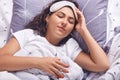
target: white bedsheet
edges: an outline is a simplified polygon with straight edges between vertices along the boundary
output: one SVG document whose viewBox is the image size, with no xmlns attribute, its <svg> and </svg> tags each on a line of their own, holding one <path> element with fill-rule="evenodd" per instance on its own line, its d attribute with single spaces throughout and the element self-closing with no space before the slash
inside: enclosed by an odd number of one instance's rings
<svg viewBox="0 0 120 80">
<path fill-rule="evenodd" d="M 0 47 L 1 47 L 6 43 L 9 32 L 10 28 L 10 23 L 12 15 L 12 4 L 13 6 L 12 0 L 0 0 Z"/>
<path fill-rule="evenodd" d="M 108 21 L 107 26 L 107 41 L 109 41 L 114 35 L 114 29 L 115 27 L 119 27 L 120 25 L 120 0 L 108 0 L 108 4 L 107 15 L 107 23 Z"/>
<path fill-rule="evenodd" d="M 109 55 L 107 55 L 111 65 L 109 69 L 104 73 L 92 73 L 88 76 L 86 80 L 120 80 L 120 75 L 119 77 L 120 73 L 120 33 L 118 34 L 114 37 L 109 53 L 107 54 Z"/>
</svg>

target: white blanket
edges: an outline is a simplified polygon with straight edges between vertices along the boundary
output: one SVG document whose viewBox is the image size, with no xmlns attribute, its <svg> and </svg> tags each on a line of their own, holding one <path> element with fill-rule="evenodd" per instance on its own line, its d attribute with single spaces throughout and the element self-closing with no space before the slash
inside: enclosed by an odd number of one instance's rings
<svg viewBox="0 0 120 80">
<path fill-rule="evenodd" d="M 120 0 L 108 0 L 108 4 L 107 13 L 107 41 L 109 41 L 114 35 L 114 28 L 120 26 Z"/>
<path fill-rule="evenodd" d="M 0 49 L 7 41 L 8 37 L 10 33 L 10 25 L 12 14 L 12 4 L 13 6 L 12 0 L 0 0 Z"/>
<path fill-rule="evenodd" d="M 106 72 L 102 73 L 90 73 L 90 74 L 87 78 L 87 80 L 120 80 L 120 33 L 118 33 L 114 38 L 109 52 L 108 55 L 107 55 L 110 61 L 111 66 L 110 67 Z"/>
</svg>

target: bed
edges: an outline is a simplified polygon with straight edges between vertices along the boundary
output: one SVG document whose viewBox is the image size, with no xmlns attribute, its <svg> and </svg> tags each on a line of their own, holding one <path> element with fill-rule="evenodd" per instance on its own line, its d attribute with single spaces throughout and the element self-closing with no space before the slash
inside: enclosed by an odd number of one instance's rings
<svg viewBox="0 0 120 80">
<path fill-rule="evenodd" d="M 34 15 L 38 14 L 37 13 L 31 12 L 33 14 L 29 14 L 26 9 L 26 11 L 24 11 L 24 14 L 28 15 L 28 16 L 24 16 L 23 14 L 19 15 L 21 14 L 17 15 L 20 17 L 18 18 L 16 18 L 16 15 L 21 12 L 14 6 L 18 5 L 19 2 L 22 2 L 19 0 L 0 0 L 0 47 L 2 47 L 7 41 L 8 40 L 11 33 L 22 29 L 24 28 L 20 26 L 23 25 L 21 26 L 23 26 L 29 22 L 33 17 Z M 112 45 L 110 46 L 108 47 L 110 47 L 110 51 L 111 55 L 110 56 L 108 55 L 109 59 L 110 57 L 111 63 L 112 61 L 111 57 L 112 53 L 115 53 L 120 54 L 117 52 L 120 50 L 113 51 L 120 46 L 119 44 L 117 44 L 115 43 L 120 43 L 117 39 L 119 39 L 120 27 L 120 0 L 100 0 L 100 1 L 104 1 L 106 3 L 107 1 L 106 12 L 106 20 L 107 18 L 106 23 L 103 19 L 104 23 L 103 24 L 99 24 L 101 25 L 105 24 L 104 25 L 106 29 L 104 30 L 107 30 L 105 34 L 107 36 L 103 37 L 102 38 L 103 42 L 104 42 L 104 46 L 109 45 L 108 43 L 113 39 Z M 120 77 L 117 75 L 120 75 L 120 66 L 119 66 L 120 64 L 117 64 L 118 65 L 117 69 L 116 70 L 118 71 L 113 71 L 117 73 L 116 74 L 113 78 L 106 79 L 105 77 L 107 74 L 111 74 L 110 73 L 109 69 L 104 76 L 103 73 L 96 74 L 96 73 L 91 74 L 87 80 L 99 80 L 97 79 L 99 76 L 103 76 L 99 79 L 102 80 L 105 78 L 105 80 L 120 80 Z M 120 58 L 119 54 L 117 58 L 116 61 L 118 61 L 113 63 L 115 64 L 111 65 L 114 66 L 116 65 L 116 63 L 120 63 L 119 60 L 120 62 Z M 86 6 L 87 4 L 90 0 L 85 0 L 83 0 L 83 2 L 79 2 L 80 5 L 80 3 L 84 4 L 85 2 Z M 42 0 L 44 5 L 45 5 L 50 1 L 51 1 L 53 0 L 48 0 L 48 1 Z M 88 18 L 90 18 L 85 12 L 86 19 L 88 23 L 90 22 Z M 88 10 L 86 11 L 91 11 L 87 9 L 90 9 L 84 6 L 82 10 L 84 11 L 84 7 L 85 8 Z M 20 23 L 16 22 L 17 23 L 12 23 L 16 21 L 19 21 Z M 100 16 L 101 16 L 102 12 L 102 9 L 100 12 Z M 24 5 L 20 5 L 16 7 L 20 7 Z M 27 1 L 28 0 L 24 0 L 24 1 L 24 3 L 26 3 L 25 1 Z M 21 21 L 20 19 L 21 19 L 25 22 L 22 22 Z M 14 11 L 18 10 L 18 13 Z M 91 0 L 92 1 L 94 2 L 96 0 Z M 39 9 L 42 10 L 42 8 L 45 8 L 43 7 Z M 30 19 L 29 16 L 31 16 L 32 16 Z M 103 43 L 100 43 L 101 46 Z M 114 42 L 116 45 L 113 45 Z M 99 2 L 100 4 L 99 0 L 98 0 L 98 4 Z M 81 4 L 80 9 L 82 6 Z M 95 37 L 97 36 L 94 37 L 96 38 L 99 36 Z M 38 7 L 37 5 L 36 9 Z M 93 36 L 95 34 L 94 32 Z M 117 47 L 114 46 L 118 45 L 117 46 Z M 38 0 L 33 0 L 36 1 Z M 80 0 L 75 0 L 78 1 Z M 16 27 L 17 24 L 17 29 Z M 16 1 L 16 5 L 15 3 Z M 24 8 L 26 8 L 25 6 Z M 24 21 L 23 19 L 24 17 Z M 102 18 L 98 18 L 100 19 Z M 117 38 L 116 36 L 117 34 Z M 114 38 L 115 36 L 115 40 Z M 100 39 L 99 41 L 101 41 Z M 34 12 L 34 9 L 33 10 Z M 24 23 L 22 24 L 21 23 Z M 89 24 L 88 25 L 89 27 Z M 104 37 L 104 40 L 103 39 Z"/>
</svg>

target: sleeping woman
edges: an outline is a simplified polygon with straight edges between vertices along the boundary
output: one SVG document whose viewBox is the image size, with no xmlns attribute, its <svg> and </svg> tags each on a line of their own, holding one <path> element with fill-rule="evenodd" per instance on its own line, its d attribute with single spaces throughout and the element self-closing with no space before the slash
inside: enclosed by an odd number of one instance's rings
<svg viewBox="0 0 120 80">
<path fill-rule="evenodd" d="M 89 70 L 89 71 L 100 72 L 107 70 L 109 67 L 109 62 L 105 53 L 90 34 L 86 26 L 84 17 L 82 13 L 77 8 L 77 3 L 67 0 L 56 0 L 51 3 L 47 8 L 43 10 L 43 12 L 36 16 L 33 21 L 29 23 L 26 27 L 28 29 L 26 29 L 13 33 L 13 35 L 6 45 L 2 48 L 0 50 L 0 70 L 3 71 L 8 71 L 13 74 L 19 79 L 17 80 L 29 80 L 32 78 L 29 76 L 32 76 L 33 80 L 57 80 L 58 78 L 61 80 L 82 80 L 84 74 L 81 68 Z M 75 29 L 78 31 L 85 41 L 90 51 L 90 54 L 88 54 L 84 53 L 75 40 L 71 37 L 72 33 Z"/>
</svg>

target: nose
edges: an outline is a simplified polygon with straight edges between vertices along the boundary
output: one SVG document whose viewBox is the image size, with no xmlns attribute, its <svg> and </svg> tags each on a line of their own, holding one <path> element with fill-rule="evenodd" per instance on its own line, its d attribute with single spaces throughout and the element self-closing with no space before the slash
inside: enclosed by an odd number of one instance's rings
<svg viewBox="0 0 120 80">
<path fill-rule="evenodd" d="M 67 18 L 64 18 L 62 22 L 62 26 L 64 26 L 64 28 L 67 24 Z"/>
</svg>

